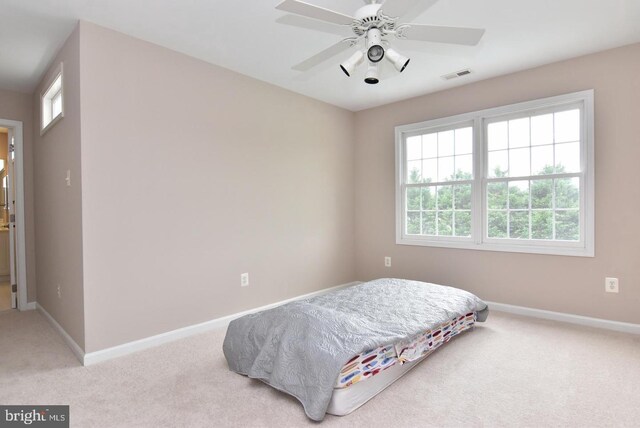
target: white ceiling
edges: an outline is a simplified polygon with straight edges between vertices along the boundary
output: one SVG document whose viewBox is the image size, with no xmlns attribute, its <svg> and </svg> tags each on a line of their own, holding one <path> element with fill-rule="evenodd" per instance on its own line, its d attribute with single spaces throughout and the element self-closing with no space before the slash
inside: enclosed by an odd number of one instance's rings
<svg viewBox="0 0 640 428">
<path fill-rule="evenodd" d="M 543 64 L 640 41 L 640 0 L 441 0 L 422 13 L 412 13 L 413 23 L 487 28 L 480 45 L 474 47 L 396 40 L 391 44 L 412 59 L 403 74 L 393 72 L 389 63 L 384 64 L 387 70 L 378 86 L 363 83 L 364 65 L 349 79 L 338 69 L 338 63 L 349 55 L 350 51 L 306 73 L 291 70 L 291 66 L 341 40 L 343 36 L 305 29 L 277 22 L 288 14 L 274 9 L 280 0 L 13 0 L 0 0 L 0 88 L 32 93 L 46 67 L 80 18 L 169 48 L 326 102 L 355 111 Z M 311 3 L 351 15 L 363 4 L 363 0 L 305 0 Z M 446 82 L 439 76 L 470 67 L 474 74 Z M 329 25 L 316 24 L 321 30 Z M 434 0 L 422 0 L 423 5 Z"/>
</svg>

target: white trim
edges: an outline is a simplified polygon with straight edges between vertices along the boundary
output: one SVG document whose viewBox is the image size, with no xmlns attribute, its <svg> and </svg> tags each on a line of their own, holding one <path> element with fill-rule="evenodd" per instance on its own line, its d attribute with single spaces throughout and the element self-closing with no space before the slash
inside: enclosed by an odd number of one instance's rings
<svg viewBox="0 0 640 428">
<path fill-rule="evenodd" d="M 17 232 L 17 241 L 16 245 L 17 253 L 17 277 L 18 299 L 18 310 L 28 310 L 34 308 L 28 307 L 27 296 L 26 255 L 25 208 L 24 185 L 24 155 L 23 132 L 23 123 L 20 121 L 0 119 L 0 127 L 12 128 L 13 132 L 15 157 L 14 163 L 16 199 L 15 213 L 16 217 L 15 221 Z"/>
<path fill-rule="evenodd" d="M 236 318 L 252 313 L 272 308 L 296 300 L 313 297 L 319 295 L 335 290 L 359 284 L 358 281 L 349 283 L 321 290 L 241 312 L 193 325 L 152 336 L 109 348 L 84 354 L 83 363 L 86 366 L 101 362 L 173 341 L 223 327 Z"/>
<path fill-rule="evenodd" d="M 36 310 L 37 308 L 37 303 L 35 302 L 30 302 L 28 303 L 27 303 L 24 309 L 21 310 Z"/>
<path fill-rule="evenodd" d="M 85 354 L 83 350 L 54 318 L 38 303 L 36 303 L 37 310 L 42 314 L 56 331 L 61 335 L 63 339 L 66 343 L 71 349 L 73 353 L 78 359 L 82 363 L 84 359 Z"/>
<path fill-rule="evenodd" d="M 486 301 L 490 311 L 495 310 L 495 311 L 504 312 L 531 317 L 569 323 L 598 328 L 634 334 L 640 334 L 640 324 L 628 323 L 564 313 L 525 307 L 487 301 Z"/>
</svg>

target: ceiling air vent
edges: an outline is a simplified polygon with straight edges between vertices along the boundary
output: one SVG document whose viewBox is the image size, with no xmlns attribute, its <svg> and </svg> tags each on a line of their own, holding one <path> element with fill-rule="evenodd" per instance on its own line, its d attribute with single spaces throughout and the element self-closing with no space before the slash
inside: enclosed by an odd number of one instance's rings
<svg viewBox="0 0 640 428">
<path fill-rule="evenodd" d="M 471 69 L 466 69 L 459 71 L 441 76 L 444 80 L 449 80 L 467 75 L 471 73 Z"/>
</svg>

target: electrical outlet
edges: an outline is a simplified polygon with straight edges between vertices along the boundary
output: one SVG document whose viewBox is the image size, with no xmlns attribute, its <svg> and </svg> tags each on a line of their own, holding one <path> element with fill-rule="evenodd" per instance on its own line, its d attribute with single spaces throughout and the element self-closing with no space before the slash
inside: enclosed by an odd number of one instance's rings
<svg viewBox="0 0 640 428">
<path fill-rule="evenodd" d="M 61 286 L 59 285 L 57 285 L 57 295 L 60 300 L 61 297 Z"/>
<path fill-rule="evenodd" d="M 249 275 L 248 273 L 244 273 L 242 274 L 241 275 L 241 286 L 244 287 L 249 285 Z"/>
<path fill-rule="evenodd" d="M 619 283 L 618 278 L 607 277 L 606 279 L 605 277 L 605 291 L 611 293 L 619 293 Z"/>
<path fill-rule="evenodd" d="M 388 256 L 384 258 L 385 267 L 391 267 L 391 257 L 388 257 Z"/>
</svg>

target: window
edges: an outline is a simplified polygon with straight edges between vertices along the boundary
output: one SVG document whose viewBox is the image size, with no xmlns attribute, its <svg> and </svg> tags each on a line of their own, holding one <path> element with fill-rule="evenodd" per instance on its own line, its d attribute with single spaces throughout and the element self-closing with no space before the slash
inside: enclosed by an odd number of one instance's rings
<svg viewBox="0 0 640 428">
<path fill-rule="evenodd" d="M 406 199 L 407 216 L 406 233 L 410 235 L 471 237 L 471 200 L 473 177 L 473 127 L 470 123 L 411 136 L 406 138 L 407 168 Z"/>
<path fill-rule="evenodd" d="M 396 165 L 397 169 L 396 222 L 397 243 L 402 244 L 537 253 L 590 256 L 594 254 L 593 198 L 593 90 L 486 110 L 396 128 Z"/>
<path fill-rule="evenodd" d="M 41 96 L 41 135 L 45 133 L 48 129 L 64 116 L 63 103 L 63 80 L 62 63 L 61 63 L 51 82 Z"/>
</svg>

